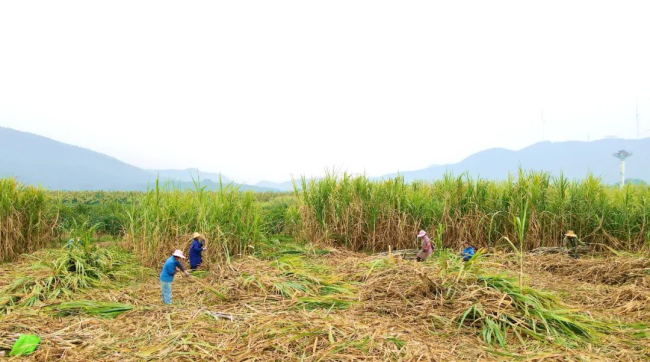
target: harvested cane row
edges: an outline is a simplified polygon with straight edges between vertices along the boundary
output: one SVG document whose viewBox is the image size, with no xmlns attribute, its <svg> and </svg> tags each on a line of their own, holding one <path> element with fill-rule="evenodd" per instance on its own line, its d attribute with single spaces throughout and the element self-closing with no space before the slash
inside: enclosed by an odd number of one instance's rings
<svg viewBox="0 0 650 362">
<path fill-rule="evenodd" d="M 534 266 L 538 269 L 561 275 L 567 275 L 578 280 L 588 282 L 612 285 L 617 285 L 641 283 L 645 283 L 645 276 L 650 275 L 650 259 L 645 257 L 631 258 L 613 258 L 603 259 L 595 258 L 572 260 L 565 258 L 554 256 L 539 256 L 530 259 L 530 266 Z"/>
<path fill-rule="evenodd" d="M 622 257 L 612 256 L 604 258 L 596 257 L 587 257 L 575 260 L 565 256 L 561 257 L 549 255 L 527 257 L 525 269 L 535 272 L 537 278 L 531 278 L 531 282 L 537 287 L 559 290 L 563 291 L 563 297 L 571 303 L 578 303 L 586 307 L 591 311 L 601 311 L 605 313 L 612 313 L 616 316 L 632 322 L 650 320 L 650 262 L 647 257 Z"/>
<path fill-rule="evenodd" d="M 109 361 L 129 361 L 167 359 L 183 361 L 210 360 L 237 361 L 357 361 L 414 361 L 497 360 L 506 356 L 559 361 L 577 359 L 642 360 L 649 357 L 646 330 L 612 323 L 612 318 L 602 313 L 579 312 L 562 302 L 556 294 L 528 287 L 519 290 L 516 280 L 504 275 L 497 259 L 464 264 L 449 255 L 432 258 L 423 265 L 389 256 L 371 256 L 333 249 L 322 250 L 311 247 L 286 247 L 244 258 L 189 278 L 177 277 L 173 285 L 174 305 L 161 305 L 157 273 L 153 270 L 135 275 L 130 283 L 75 291 L 74 300 L 46 300 L 32 307 L 11 307 L 0 321 L 3 333 L 0 338 L 6 344 L 19 333 L 37 333 L 44 341 L 32 358 L 41 361 L 63 358 L 72 361 L 102 360 Z M 12 277 L 13 270 L 4 270 L 0 277 L 0 287 Z M 24 272 L 24 265 L 16 265 L 16 272 Z"/>
</svg>

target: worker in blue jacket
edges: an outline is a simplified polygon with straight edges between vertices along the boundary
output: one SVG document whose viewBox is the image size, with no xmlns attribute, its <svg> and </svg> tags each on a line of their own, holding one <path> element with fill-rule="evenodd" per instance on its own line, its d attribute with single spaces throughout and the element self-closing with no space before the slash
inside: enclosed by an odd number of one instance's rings
<svg viewBox="0 0 650 362">
<path fill-rule="evenodd" d="M 185 258 L 181 250 L 176 250 L 165 262 L 160 275 L 160 278 L 162 293 L 163 304 L 172 304 L 172 290 L 171 283 L 173 282 L 175 273 L 182 270 L 186 277 L 189 277 L 189 273 L 185 269 L 180 260 Z"/>
<path fill-rule="evenodd" d="M 470 260 L 475 254 L 475 249 L 471 245 L 469 242 L 465 241 L 464 244 L 464 248 L 462 252 L 463 261 L 465 262 Z"/>
<path fill-rule="evenodd" d="M 192 236 L 193 240 L 189 252 L 189 258 L 191 270 L 196 270 L 202 262 L 202 251 L 205 251 L 206 249 L 204 246 L 204 240 L 199 232 L 194 232 Z"/>
</svg>

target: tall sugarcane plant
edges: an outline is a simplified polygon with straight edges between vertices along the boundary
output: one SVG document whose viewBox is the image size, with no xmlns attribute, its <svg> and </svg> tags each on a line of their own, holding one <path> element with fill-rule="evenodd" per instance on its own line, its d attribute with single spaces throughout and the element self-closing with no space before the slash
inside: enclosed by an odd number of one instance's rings
<svg viewBox="0 0 650 362">
<path fill-rule="evenodd" d="M 55 202 L 42 189 L 23 185 L 11 178 L 0 179 L 0 261 L 12 260 L 22 253 L 31 253 L 46 246 L 51 239 L 58 215 Z"/>
<path fill-rule="evenodd" d="M 576 230 L 584 241 L 624 249 L 648 248 L 648 231 L 647 221 L 650 207 L 645 200 L 650 199 L 650 188 L 642 185 L 628 185 L 623 189 L 606 185 L 598 178 L 590 174 L 581 180 L 570 180 L 561 174 L 555 178 L 549 173 L 519 171 L 516 175 L 510 175 L 507 181 L 490 181 L 465 174 L 454 176 L 450 174 L 431 182 L 419 181 L 407 183 L 402 176 L 374 182 L 365 176 L 353 176 L 332 172 L 319 180 L 301 179 L 301 188 L 296 188 L 295 193 L 300 199 L 302 235 L 309 240 L 322 240 L 360 250 L 387 250 L 389 246 L 400 248 L 411 247 L 414 234 L 420 229 L 434 231 L 440 223 L 445 226 L 443 241 L 446 247 L 459 247 L 461 241 L 467 240 L 478 246 L 496 247 L 505 238 L 517 242 L 519 251 L 544 246 L 557 246 L 568 229 Z"/>
<path fill-rule="evenodd" d="M 157 181 L 154 187 L 140 197 L 134 198 L 127 208 L 125 224 L 125 245 L 135 251 L 141 256 L 143 262 L 148 265 L 157 265 L 176 249 L 187 251 L 190 245 L 192 232 L 196 231 L 202 234 L 207 241 L 206 247 L 210 251 L 205 253 L 204 259 L 209 262 L 227 261 L 232 256 L 245 254 L 254 250 L 254 243 L 264 238 L 260 207 L 252 193 L 239 191 L 235 186 L 222 184 L 218 190 L 208 190 L 197 181 L 193 190 L 186 191 L 178 188 L 172 183 L 161 185 Z"/>
</svg>

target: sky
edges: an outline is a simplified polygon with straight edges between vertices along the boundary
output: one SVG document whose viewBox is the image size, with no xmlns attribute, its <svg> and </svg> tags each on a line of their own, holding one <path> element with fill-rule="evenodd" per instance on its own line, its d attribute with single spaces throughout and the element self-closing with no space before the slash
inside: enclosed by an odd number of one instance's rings
<svg viewBox="0 0 650 362">
<path fill-rule="evenodd" d="M 142 168 L 158 169 L 199 167 L 202 171 L 221 172 L 239 182 L 282 181 L 301 175 L 319 176 L 328 168 L 377 175 L 457 162 L 476 152 L 493 147 L 519 149 L 540 141 L 593 140 L 609 136 L 637 138 L 636 108 L 638 103 L 641 137 L 650 137 L 650 1 L 307 1 L 99 1 L 0 1 L 0 126 L 30 132 L 101 152 Z"/>
</svg>

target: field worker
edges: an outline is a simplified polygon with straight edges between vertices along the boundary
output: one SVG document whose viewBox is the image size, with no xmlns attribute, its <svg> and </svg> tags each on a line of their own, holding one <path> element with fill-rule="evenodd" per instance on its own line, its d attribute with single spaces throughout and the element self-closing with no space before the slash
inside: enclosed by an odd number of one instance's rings
<svg viewBox="0 0 650 362">
<path fill-rule="evenodd" d="M 426 260 L 432 253 L 432 247 L 431 242 L 429 238 L 424 230 L 421 230 L 417 236 L 418 238 L 422 239 L 421 242 L 421 249 L 418 253 L 416 257 L 416 261 L 420 262 Z"/>
<path fill-rule="evenodd" d="M 569 230 L 565 235 L 565 236 L 562 243 L 563 248 L 569 250 L 569 256 L 574 257 L 572 258 L 578 259 L 578 254 L 577 249 L 579 244 L 583 244 L 578 238 L 578 237 L 573 230 Z M 574 250 L 571 252 L 570 248 Z"/>
<path fill-rule="evenodd" d="M 180 261 L 182 259 L 186 259 L 181 250 L 175 250 L 173 254 L 168 258 L 164 264 L 160 277 L 161 286 L 163 303 L 166 304 L 172 304 L 172 287 L 171 285 L 174 279 L 174 276 L 177 271 L 182 271 L 186 277 L 189 277 L 189 273 L 185 269 Z"/>
<path fill-rule="evenodd" d="M 462 253 L 463 261 L 466 262 L 470 260 L 475 254 L 475 250 L 474 248 L 469 242 L 465 241 L 463 245 L 463 249 Z"/>
<path fill-rule="evenodd" d="M 69 249 L 73 247 L 73 246 L 77 246 L 77 247 L 81 245 L 81 238 L 79 237 L 77 237 L 76 240 L 73 238 L 70 239 L 67 243 L 67 248 Z"/>
<path fill-rule="evenodd" d="M 204 240 L 199 232 L 194 232 L 192 236 L 193 241 L 189 251 L 189 259 L 191 270 L 196 270 L 202 262 L 202 251 L 205 251 L 204 244 Z"/>
</svg>

